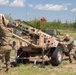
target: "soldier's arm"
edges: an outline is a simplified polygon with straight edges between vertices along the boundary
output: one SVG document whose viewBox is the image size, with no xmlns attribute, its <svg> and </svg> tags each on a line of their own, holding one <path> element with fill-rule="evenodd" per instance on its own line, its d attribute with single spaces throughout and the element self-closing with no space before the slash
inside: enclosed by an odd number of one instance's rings
<svg viewBox="0 0 76 75">
<path fill-rule="evenodd" d="M 71 37 L 70 40 L 67 42 L 64 43 L 67 45 L 72 44 L 74 41 Z"/>
<path fill-rule="evenodd" d="M 6 25 L 4 17 L 2 15 L 2 20 L 5 27 L 6 27 Z"/>
<path fill-rule="evenodd" d="M 2 18 L 3 24 L 6 28 L 9 22 L 9 20 L 7 20 L 3 15 Z"/>
</svg>

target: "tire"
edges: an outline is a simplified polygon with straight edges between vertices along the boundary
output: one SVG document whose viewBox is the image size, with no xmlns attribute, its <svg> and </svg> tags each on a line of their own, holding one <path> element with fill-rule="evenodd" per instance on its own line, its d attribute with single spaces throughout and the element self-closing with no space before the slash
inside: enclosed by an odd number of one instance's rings
<svg viewBox="0 0 76 75">
<path fill-rule="evenodd" d="M 63 52 L 61 47 L 59 46 L 57 46 L 57 47 L 54 51 L 51 56 L 51 64 L 54 66 L 58 66 L 60 63 L 61 65 L 61 63 L 63 59 Z"/>
</svg>

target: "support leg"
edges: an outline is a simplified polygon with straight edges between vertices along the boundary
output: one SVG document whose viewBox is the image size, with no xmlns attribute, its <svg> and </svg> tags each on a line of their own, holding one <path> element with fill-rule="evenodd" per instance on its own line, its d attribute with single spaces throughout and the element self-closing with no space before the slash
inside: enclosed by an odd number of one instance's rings
<svg viewBox="0 0 76 75">
<path fill-rule="evenodd" d="M 45 67 L 44 62 L 44 47 L 42 50 L 42 67 L 44 68 Z"/>
</svg>

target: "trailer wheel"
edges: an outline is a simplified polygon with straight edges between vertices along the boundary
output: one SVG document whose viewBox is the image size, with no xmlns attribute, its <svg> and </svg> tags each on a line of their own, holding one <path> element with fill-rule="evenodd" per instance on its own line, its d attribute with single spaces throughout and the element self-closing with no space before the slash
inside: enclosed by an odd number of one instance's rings
<svg viewBox="0 0 76 75">
<path fill-rule="evenodd" d="M 51 63 L 53 66 L 57 66 L 62 62 L 63 58 L 63 52 L 61 47 L 59 45 L 54 51 L 52 54 L 51 59 Z"/>
</svg>

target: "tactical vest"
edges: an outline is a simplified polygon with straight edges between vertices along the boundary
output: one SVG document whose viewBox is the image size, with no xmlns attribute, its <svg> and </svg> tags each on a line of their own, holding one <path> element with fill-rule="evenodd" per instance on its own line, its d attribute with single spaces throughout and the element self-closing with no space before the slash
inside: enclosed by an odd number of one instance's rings
<svg viewBox="0 0 76 75">
<path fill-rule="evenodd" d="M 2 37 L 4 37 L 4 33 L 3 29 L 4 25 L 3 26 L 3 21 L 2 17 L 3 17 L 5 21 L 4 15 L 2 14 L 0 14 L 0 46 L 2 42 Z"/>
</svg>

